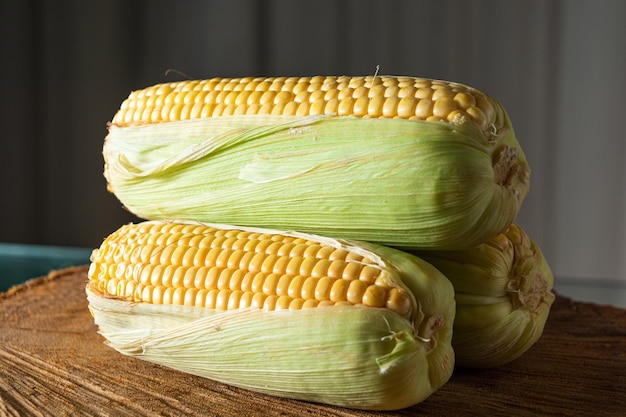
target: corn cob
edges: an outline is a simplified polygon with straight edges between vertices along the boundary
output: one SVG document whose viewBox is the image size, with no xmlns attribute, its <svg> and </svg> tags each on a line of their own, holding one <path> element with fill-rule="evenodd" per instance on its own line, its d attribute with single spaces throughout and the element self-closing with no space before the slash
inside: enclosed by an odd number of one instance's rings
<svg viewBox="0 0 626 417">
<path fill-rule="evenodd" d="M 92 255 L 87 288 L 89 306 L 101 333 L 112 347 L 125 354 L 251 390 L 286 397 L 363 409 L 394 409 L 406 407 L 422 401 L 449 379 L 454 365 L 454 356 L 450 345 L 454 310 L 453 287 L 438 270 L 414 256 L 389 248 L 369 244 L 337 240 L 311 235 L 203 224 L 152 221 L 126 225 L 110 235 Z"/>
<path fill-rule="evenodd" d="M 520 226 L 513 224 L 506 231 L 487 242 L 471 249 L 460 251 L 414 251 L 413 253 L 435 266 L 451 281 L 455 288 L 457 309 L 454 327 L 453 346 L 456 356 L 456 364 L 461 367 L 485 368 L 503 365 L 521 356 L 540 338 L 555 296 L 552 291 L 553 277 L 551 270 L 539 246 L 531 240 Z"/>
<path fill-rule="evenodd" d="M 210 79 L 159 84 L 130 94 L 113 118 L 103 149 L 105 163 L 104 172 L 108 185 L 127 209 L 144 219 L 182 219 L 269 228 L 284 228 L 335 237 L 356 239 L 405 248 L 466 248 L 483 242 L 503 231 L 513 220 L 528 191 L 529 168 L 505 110 L 496 100 L 473 88 L 456 83 L 408 77 L 329 77 Z"/>
</svg>

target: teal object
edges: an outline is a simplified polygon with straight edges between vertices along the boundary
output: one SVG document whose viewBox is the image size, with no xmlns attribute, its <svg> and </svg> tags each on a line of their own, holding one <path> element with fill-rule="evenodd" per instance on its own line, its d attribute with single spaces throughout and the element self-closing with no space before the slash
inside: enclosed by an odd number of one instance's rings
<svg viewBox="0 0 626 417">
<path fill-rule="evenodd" d="M 0 292 L 4 292 L 12 286 L 22 283 L 32 278 L 46 275 L 53 270 L 74 266 L 85 265 L 89 263 L 89 259 L 92 249 L 82 248 L 6 243 L 0 243 Z"/>
</svg>

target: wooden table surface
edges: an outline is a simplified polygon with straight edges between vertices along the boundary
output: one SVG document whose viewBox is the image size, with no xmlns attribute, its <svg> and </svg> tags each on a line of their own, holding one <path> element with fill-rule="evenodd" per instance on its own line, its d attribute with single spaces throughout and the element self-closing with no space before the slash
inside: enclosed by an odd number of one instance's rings
<svg viewBox="0 0 626 417">
<path fill-rule="evenodd" d="M 576 302 L 558 295 L 541 340 L 518 360 L 496 369 L 484 370 L 457 370 L 447 384 L 422 403 L 407 409 L 386 413 L 352 410 L 312 403 L 273 398 L 186 374 L 122 355 L 105 345 L 88 311 L 85 295 L 86 266 L 57 271 L 0 294 L 0 416 L 9 416 L 250 416 L 471 416 L 626 416 L 626 309 Z"/>
</svg>

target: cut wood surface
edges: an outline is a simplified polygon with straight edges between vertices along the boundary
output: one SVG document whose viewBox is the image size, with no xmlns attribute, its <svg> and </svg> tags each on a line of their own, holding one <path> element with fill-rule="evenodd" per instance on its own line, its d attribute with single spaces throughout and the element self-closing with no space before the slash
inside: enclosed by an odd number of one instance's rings
<svg viewBox="0 0 626 417">
<path fill-rule="evenodd" d="M 312 417 L 325 416 L 616 416 L 626 416 L 626 310 L 612 307 L 578 302 L 558 295 L 542 337 L 523 357 L 502 367 L 486 370 L 456 370 L 448 383 L 422 403 L 407 409 L 390 412 L 359 411 L 262 395 L 183 373 L 123 355 L 106 346 L 88 310 L 84 290 L 87 279 L 87 267 L 79 267 L 56 271 L 0 294 L 0 416 L 284 416 Z"/>
</svg>

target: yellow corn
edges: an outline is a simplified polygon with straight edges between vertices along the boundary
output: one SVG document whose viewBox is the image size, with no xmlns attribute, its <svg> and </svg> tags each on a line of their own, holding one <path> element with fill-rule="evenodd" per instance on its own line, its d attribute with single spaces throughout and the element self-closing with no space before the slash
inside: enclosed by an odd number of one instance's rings
<svg viewBox="0 0 626 417">
<path fill-rule="evenodd" d="M 384 76 L 339 76 L 244 78 L 216 78 L 205 80 L 192 80 L 159 84 L 134 92 L 123 102 L 112 123 L 121 126 L 235 115 L 282 115 L 287 116 L 330 115 L 375 118 L 399 118 L 412 120 L 441 121 L 470 120 L 481 129 L 500 129 L 504 122 L 504 116 L 500 107 L 493 104 L 490 98 L 480 91 L 458 83 L 420 78 Z"/>
<path fill-rule="evenodd" d="M 424 400 L 450 378 L 454 365 L 451 343 L 455 310 L 453 286 L 438 270 L 416 257 L 400 251 L 363 242 L 344 241 L 307 234 L 194 223 L 150 221 L 123 226 L 106 238 L 100 247 L 93 251 L 86 290 L 90 310 L 98 327 L 110 346 L 122 353 L 173 368 L 251 390 L 278 396 L 363 409 L 400 409 Z"/>
<path fill-rule="evenodd" d="M 519 357 L 534 345 L 541 336 L 555 297 L 553 291 L 553 274 L 540 248 L 524 231 L 519 225 L 513 224 L 502 233 L 482 244 L 470 249 L 447 251 L 418 251 L 414 253 L 438 268 L 454 284 L 457 310 L 454 326 L 453 344 L 457 366 L 473 368 L 485 368 L 503 365 Z"/>
<path fill-rule="evenodd" d="M 131 93 L 112 120 L 104 146 L 104 172 L 109 188 L 129 211 L 143 219 L 158 220 L 180 219 L 255 227 L 280 228 L 413 249 L 458 249 L 480 244 L 504 230 L 514 220 L 529 189 L 529 167 L 502 104 L 476 89 L 453 82 L 383 75 L 355 77 L 336 76 L 256 78 L 221 78 L 164 83 Z"/>
<path fill-rule="evenodd" d="M 353 252 L 297 237 L 237 230 L 222 230 L 207 226 L 167 223 L 126 225 L 106 239 L 101 247 L 93 253 L 89 275 L 91 288 L 101 293 L 135 302 L 187 305 L 222 310 L 238 309 L 252 306 L 266 310 L 299 309 L 321 306 L 348 305 L 388 308 L 405 317 L 412 317 L 414 304 L 406 290 L 393 284 L 386 272 L 372 260 Z"/>
</svg>

